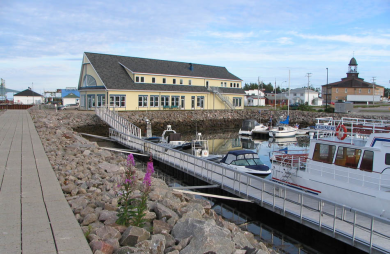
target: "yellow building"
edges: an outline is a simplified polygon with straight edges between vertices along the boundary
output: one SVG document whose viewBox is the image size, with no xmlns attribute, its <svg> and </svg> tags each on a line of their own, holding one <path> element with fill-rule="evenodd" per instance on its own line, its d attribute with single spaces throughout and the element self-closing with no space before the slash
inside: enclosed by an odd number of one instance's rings
<svg viewBox="0 0 390 254">
<path fill-rule="evenodd" d="M 384 87 L 373 83 L 365 82 L 364 79 L 359 77 L 357 66 L 358 65 L 356 59 L 353 57 L 350 61 L 348 67 L 347 77 L 342 79 L 341 81 L 336 82 L 325 85 L 322 86 L 322 95 L 324 100 L 323 104 L 327 103 L 343 101 L 362 102 L 373 101 L 373 97 L 375 97 L 375 101 L 379 101 L 380 97 L 384 96 Z"/>
<path fill-rule="evenodd" d="M 80 93 L 80 110 L 92 110 L 96 107 L 104 107 L 109 106 L 121 111 L 148 110 L 208 110 L 231 109 L 243 109 L 245 92 L 242 88 L 242 80 L 232 74 L 224 67 L 151 59 L 92 53 L 85 52 L 83 58 L 79 80 L 78 89 Z"/>
</svg>

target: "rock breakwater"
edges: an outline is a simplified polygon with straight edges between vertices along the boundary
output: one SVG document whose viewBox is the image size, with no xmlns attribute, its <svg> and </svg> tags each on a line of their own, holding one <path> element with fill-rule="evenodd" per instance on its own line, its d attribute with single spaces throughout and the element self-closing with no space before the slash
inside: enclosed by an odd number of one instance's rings
<svg viewBox="0 0 390 254">
<path fill-rule="evenodd" d="M 109 253 L 159 253 L 181 254 L 198 253 L 277 253 L 272 249 L 268 248 L 265 244 L 256 240 L 253 234 L 242 230 L 234 224 L 224 220 L 212 210 L 209 202 L 197 199 L 191 195 L 174 192 L 162 180 L 153 178 L 148 203 L 148 210 L 146 214 L 147 224 L 142 228 L 133 226 L 127 227 L 116 224 L 118 208 L 118 197 L 116 191 L 116 186 L 126 169 L 126 156 L 110 152 L 99 148 L 96 143 L 88 141 L 71 129 L 82 126 L 93 126 L 99 124 L 99 120 L 94 115 L 81 113 L 61 113 L 33 110 L 29 110 L 52 167 L 55 172 L 65 196 L 89 243 L 94 254 Z M 141 162 L 136 162 L 138 180 L 140 184 L 145 174 Z"/>
</svg>

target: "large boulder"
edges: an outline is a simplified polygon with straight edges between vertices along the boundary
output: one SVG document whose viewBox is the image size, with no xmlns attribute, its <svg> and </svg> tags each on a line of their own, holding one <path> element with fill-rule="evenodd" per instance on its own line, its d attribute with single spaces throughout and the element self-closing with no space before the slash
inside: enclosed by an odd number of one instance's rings
<svg viewBox="0 0 390 254">
<path fill-rule="evenodd" d="M 157 219 L 161 220 L 163 219 L 168 220 L 172 218 L 178 220 L 179 218 L 179 217 L 175 212 L 163 205 L 159 203 L 157 203 L 154 207 L 154 212 L 156 213 L 157 217 Z"/>
<path fill-rule="evenodd" d="M 116 229 L 112 227 L 106 226 L 103 227 L 96 230 L 96 235 L 98 235 L 100 239 L 105 240 L 113 238 L 120 239 L 121 237 L 121 236 L 120 232 Z"/>
<path fill-rule="evenodd" d="M 145 229 L 134 226 L 131 226 L 126 229 L 126 230 L 122 235 L 121 239 L 120 240 L 120 244 L 123 246 L 127 245 L 128 246 L 134 246 L 138 243 L 143 241 L 149 239 L 150 235 L 151 234 L 147 231 Z"/>
<path fill-rule="evenodd" d="M 172 231 L 173 236 L 177 239 L 181 240 L 192 236 L 190 243 L 184 248 L 180 252 L 180 254 L 202 254 L 207 252 L 224 253 L 233 253 L 235 249 L 235 245 L 231 238 L 230 231 L 224 228 L 217 226 L 214 221 L 210 220 L 206 221 L 195 219 L 189 218 L 185 220 L 177 222 Z"/>
</svg>

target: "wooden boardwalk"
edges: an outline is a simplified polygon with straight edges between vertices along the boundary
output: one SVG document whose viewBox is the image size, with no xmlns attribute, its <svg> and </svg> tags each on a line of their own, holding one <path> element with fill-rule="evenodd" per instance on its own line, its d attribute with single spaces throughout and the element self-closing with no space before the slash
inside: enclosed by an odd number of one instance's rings
<svg viewBox="0 0 390 254">
<path fill-rule="evenodd" d="M 30 254 L 43 253 L 92 253 L 90 248 L 74 215 L 66 200 L 53 170 L 46 155 L 41 142 L 30 115 L 27 110 L 9 110 L 0 115 L 0 252 L 9 254 L 16 253 Z"/>
</svg>

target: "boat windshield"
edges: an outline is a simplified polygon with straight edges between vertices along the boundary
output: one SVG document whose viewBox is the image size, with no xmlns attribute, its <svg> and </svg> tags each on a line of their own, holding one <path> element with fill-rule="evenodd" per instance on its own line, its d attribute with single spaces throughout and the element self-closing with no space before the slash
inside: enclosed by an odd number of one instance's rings
<svg viewBox="0 0 390 254">
<path fill-rule="evenodd" d="M 231 162 L 232 165 L 242 166 L 257 165 L 263 165 L 264 163 L 262 162 L 257 154 L 245 154 L 243 155 L 238 155 L 236 159 Z"/>
</svg>

